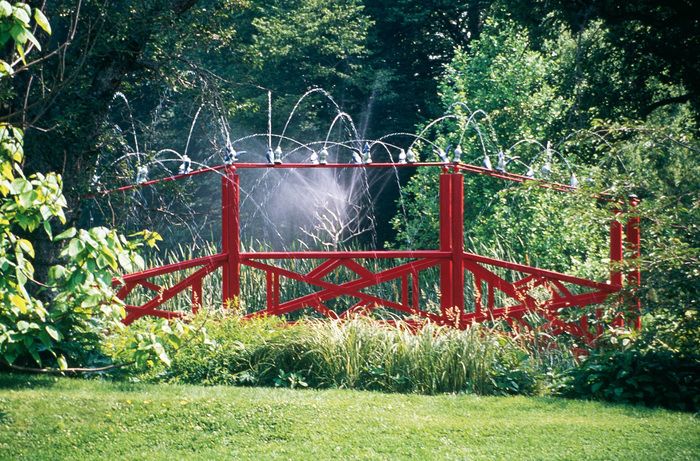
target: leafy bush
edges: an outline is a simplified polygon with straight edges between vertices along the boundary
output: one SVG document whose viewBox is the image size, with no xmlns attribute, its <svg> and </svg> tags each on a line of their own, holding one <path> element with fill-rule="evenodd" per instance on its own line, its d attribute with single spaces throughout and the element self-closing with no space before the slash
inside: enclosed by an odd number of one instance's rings
<svg viewBox="0 0 700 461">
<path fill-rule="evenodd" d="M 461 331 L 429 324 L 414 332 L 405 324 L 390 325 L 365 318 L 357 318 L 345 321 L 303 321 L 290 325 L 277 318 L 263 318 L 245 321 L 235 317 L 222 315 L 205 320 L 209 341 L 192 341 L 183 345 L 172 357 L 172 364 L 168 369 L 156 368 L 146 375 L 151 379 L 183 383 L 333 388 L 345 388 L 429 394 L 448 392 L 468 392 L 480 394 L 531 394 L 539 391 L 541 374 L 529 354 L 509 337 L 478 327 Z"/>
<path fill-rule="evenodd" d="M 636 345 L 620 350 L 604 350 L 593 353 L 578 367 L 571 369 L 567 376 L 562 394 L 574 397 L 588 397 L 622 403 L 641 404 L 690 411 L 700 411 L 700 356 L 685 356 L 666 350 L 641 347 Z"/>
<path fill-rule="evenodd" d="M 25 175 L 21 167 L 23 156 L 23 131 L 7 125 L 0 125 L 0 267 L 3 275 L 0 279 L 0 364 L 12 366 L 50 366 L 66 369 L 70 362 L 81 365 L 90 362 L 99 349 L 98 345 L 107 330 L 121 327 L 124 309 L 112 286 L 112 278 L 120 273 L 143 267 L 143 261 L 136 251 L 144 245 L 154 246 L 159 237 L 156 233 L 142 232 L 127 238 L 113 230 L 101 227 L 84 230 L 69 229 L 53 237 L 51 221 L 53 217 L 65 224 L 64 210 L 66 202 L 62 192 L 61 176 L 54 173 Z M 44 284 L 35 281 L 32 261 L 35 255 L 33 243 L 23 236 L 36 231 L 44 232 L 57 243 L 56 249 L 64 263 L 50 267 Z"/>
</svg>

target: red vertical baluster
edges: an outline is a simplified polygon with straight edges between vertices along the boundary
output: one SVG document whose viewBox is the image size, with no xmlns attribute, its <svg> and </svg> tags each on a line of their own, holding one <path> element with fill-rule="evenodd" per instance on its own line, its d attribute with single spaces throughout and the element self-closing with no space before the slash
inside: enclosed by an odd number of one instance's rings
<svg viewBox="0 0 700 461">
<path fill-rule="evenodd" d="M 223 265 L 223 279 L 222 286 L 224 307 L 237 299 L 240 293 L 240 245 L 239 206 L 239 177 L 235 172 L 235 167 L 226 167 L 225 175 L 222 179 L 222 253 L 228 256 Z"/>
<path fill-rule="evenodd" d="M 419 276 L 419 272 L 416 270 L 412 270 L 412 275 L 411 280 L 412 284 L 411 289 L 412 307 L 416 313 L 420 310 L 420 297 Z"/>
<path fill-rule="evenodd" d="M 464 270 L 463 266 L 464 246 L 464 185 L 463 176 L 458 173 L 450 174 L 452 181 L 451 191 L 452 197 L 452 217 L 451 215 L 452 225 L 451 239 L 452 261 L 452 306 L 457 310 L 453 313 L 457 316 L 456 325 L 461 324 L 461 320 L 464 316 Z"/>
<path fill-rule="evenodd" d="M 620 288 L 622 284 L 622 274 L 620 267 L 623 257 L 622 230 L 622 224 L 614 218 L 610 225 L 610 262 L 611 266 L 610 283 Z M 598 323 L 596 328 L 599 336 L 603 334 L 603 328 L 601 322 L 602 313 L 599 308 L 596 312 Z M 615 217 L 621 212 L 617 208 L 614 212 Z M 620 327 L 618 319 L 616 319 L 613 323 Z"/>
<path fill-rule="evenodd" d="M 280 291 L 279 274 L 275 273 L 274 275 L 273 273 L 273 301 L 274 307 L 276 310 L 280 303 Z"/>
<path fill-rule="evenodd" d="M 231 299 L 230 280 L 230 251 L 229 247 L 230 243 L 228 237 L 230 230 L 230 192 L 230 184 L 227 169 L 225 174 L 222 178 L 221 183 L 221 205 L 222 211 L 221 215 L 222 225 L 222 254 L 226 255 L 227 257 L 222 266 L 222 294 L 223 306 L 225 309 Z"/>
<path fill-rule="evenodd" d="M 636 291 L 639 287 L 641 282 L 641 275 L 638 266 L 639 261 L 634 261 L 633 269 L 628 272 L 627 277 L 627 283 L 635 292 L 632 303 L 633 316 L 633 326 L 637 329 L 641 329 L 641 301 L 636 295 Z M 625 230 L 626 240 L 629 246 L 631 258 L 638 259 L 641 255 L 640 218 L 636 213 L 628 220 Z M 634 210 L 639 203 L 639 200 L 635 194 L 629 197 L 631 206 Z"/>
<path fill-rule="evenodd" d="M 230 246 L 231 276 L 231 286 L 232 296 L 238 301 L 240 294 L 240 203 L 240 177 L 235 172 L 235 170 L 231 170 L 231 194 L 232 198 L 231 203 L 231 233 L 230 237 L 231 241 Z"/>
<path fill-rule="evenodd" d="M 447 173 L 440 174 L 439 185 L 440 189 L 439 193 L 440 217 L 439 215 L 440 233 L 440 251 L 451 251 L 452 240 L 451 238 L 452 228 L 451 224 L 452 218 L 452 210 L 450 204 L 452 199 L 451 188 L 451 176 Z M 444 319 L 452 305 L 452 259 L 441 262 L 440 271 L 441 312 Z"/>
</svg>

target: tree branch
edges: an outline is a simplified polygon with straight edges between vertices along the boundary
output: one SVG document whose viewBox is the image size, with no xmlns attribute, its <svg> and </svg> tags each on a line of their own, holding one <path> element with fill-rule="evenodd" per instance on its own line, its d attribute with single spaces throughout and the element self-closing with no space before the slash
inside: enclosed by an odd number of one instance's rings
<svg viewBox="0 0 700 461">
<path fill-rule="evenodd" d="M 114 364 L 102 367 L 90 368 L 68 368 L 64 369 L 46 368 L 40 368 L 26 367 L 10 364 L 5 364 L 12 369 L 19 371 L 43 374 L 54 374 L 77 373 L 91 373 L 107 371 L 114 369 L 122 368 L 133 364 L 136 362 L 134 361 L 118 364 Z"/>
<path fill-rule="evenodd" d="M 641 110 L 641 114 L 644 119 L 651 114 L 656 109 L 667 105 L 678 104 L 684 103 L 689 101 L 692 95 L 691 93 L 687 93 L 687 94 L 679 96 L 671 97 L 662 99 L 651 104 L 645 108 Z"/>
</svg>

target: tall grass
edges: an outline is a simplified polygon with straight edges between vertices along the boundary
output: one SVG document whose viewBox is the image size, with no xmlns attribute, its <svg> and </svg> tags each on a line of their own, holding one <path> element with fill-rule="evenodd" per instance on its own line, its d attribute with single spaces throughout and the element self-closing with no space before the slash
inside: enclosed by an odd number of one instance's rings
<svg viewBox="0 0 700 461">
<path fill-rule="evenodd" d="M 455 392 L 487 394 L 535 393 L 541 386 L 542 371 L 534 357 L 513 339 L 494 330 L 476 326 L 463 331 L 429 324 L 416 331 L 400 320 L 392 324 L 361 317 L 344 321 L 324 320 L 307 320 L 290 325 L 277 318 L 263 318 L 245 321 L 233 315 L 201 313 L 194 321 L 206 325 L 210 341 L 187 344 L 175 353 L 170 369 L 150 373 L 150 379 L 187 383 L 280 386 L 309 386 L 319 388 L 345 388 L 428 394 Z"/>
</svg>

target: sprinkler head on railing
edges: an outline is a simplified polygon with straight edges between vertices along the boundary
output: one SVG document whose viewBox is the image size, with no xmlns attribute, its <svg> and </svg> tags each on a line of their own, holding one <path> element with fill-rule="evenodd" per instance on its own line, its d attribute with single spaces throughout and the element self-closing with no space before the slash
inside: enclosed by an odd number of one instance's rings
<svg viewBox="0 0 700 461">
<path fill-rule="evenodd" d="M 182 162 L 179 166 L 178 170 L 178 174 L 182 175 L 183 174 L 187 174 L 191 173 L 192 169 L 191 168 L 191 160 L 189 156 L 185 154 L 182 157 Z"/>
<path fill-rule="evenodd" d="M 274 154 L 274 163 L 277 164 L 282 164 L 282 154 L 283 154 L 282 150 L 280 146 L 279 146 L 275 149 Z"/>
<path fill-rule="evenodd" d="M 137 170 L 136 181 L 135 179 L 136 184 L 141 184 L 147 181 L 148 181 L 148 177 L 149 171 L 148 167 L 145 165 L 141 166 L 139 166 Z"/>
<path fill-rule="evenodd" d="M 316 165 L 320 164 L 319 163 L 319 159 L 318 155 L 315 150 L 314 152 L 313 149 L 310 156 L 310 160 L 311 164 Z"/>
<path fill-rule="evenodd" d="M 442 149 L 443 148 L 438 147 L 437 152 L 438 157 L 439 157 L 441 162 L 444 163 L 449 163 L 448 152 L 451 148 L 451 146 L 448 146 L 447 151 Z"/>
<path fill-rule="evenodd" d="M 361 164 L 363 163 L 361 155 L 359 151 L 353 149 L 352 152 L 353 163 L 356 164 Z"/>
<path fill-rule="evenodd" d="M 499 151 L 498 154 L 498 159 L 497 163 L 496 170 L 501 173 L 505 173 L 507 164 L 505 155 L 503 151 Z"/>
<path fill-rule="evenodd" d="M 273 165 L 275 160 L 274 156 L 274 152 L 272 148 L 270 147 L 268 147 L 266 151 L 266 157 L 269 164 Z"/>
<path fill-rule="evenodd" d="M 401 164 L 406 164 L 407 162 L 407 157 L 406 153 L 404 149 L 400 149 L 398 157 L 398 163 Z"/>
<path fill-rule="evenodd" d="M 484 153 L 484 157 L 482 163 L 483 163 L 483 167 L 488 170 L 492 170 L 493 169 L 491 161 L 488 155 Z"/>
<path fill-rule="evenodd" d="M 365 143 L 362 152 L 362 160 L 364 164 L 371 164 L 372 162 L 371 154 L 371 150 L 369 145 L 366 141 Z"/>
<path fill-rule="evenodd" d="M 463 153 L 461 146 L 459 144 L 455 147 L 454 151 L 454 155 L 452 161 L 453 163 L 457 164 L 461 162 L 461 157 Z"/>
<path fill-rule="evenodd" d="M 541 168 L 541 172 L 544 177 L 548 177 L 550 176 L 552 172 L 552 168 L 551 163 L 548 159 L 543 165 Z"/>
<path fill-rule="evenodd" d="M 328 151 L 324 146 L 320 152 L 319 161 L 320 164 L 324 165 L 328 163 L 328 159 L 329 153 Z"/>
<path fill-rule="evenodd" d="M 579 182 L 575 174 L 576 173 L 571 173 L 570 179 L 569 183 L 570 187 L 574 188 L 578 188 L 579 184 Z"/>
<path fill-rule="evenodd" d="M 224 164 L 228 165 L 232 164 L 238 160 L 237 156 L 238 154 L 235 149 L 231 146 L 226 147 L 226 152 L 223 158 Z"/>
<path fill-rule="evenodd" d="M 417 160 L 417 158 L 414 152 L 411 148 L 409 148 L 406 155 L 406 159 L 408 163 L 415 163 Z"/>
<path fill-rule="evenodd" d="M 543 176 L 548 177 L 552 172 L 552 159 L 551 142 L 549 141 L 547 142 L 546 151 L 546 160 L 544 164 L 541 168 L 541 172 Z"/>
</svg>

